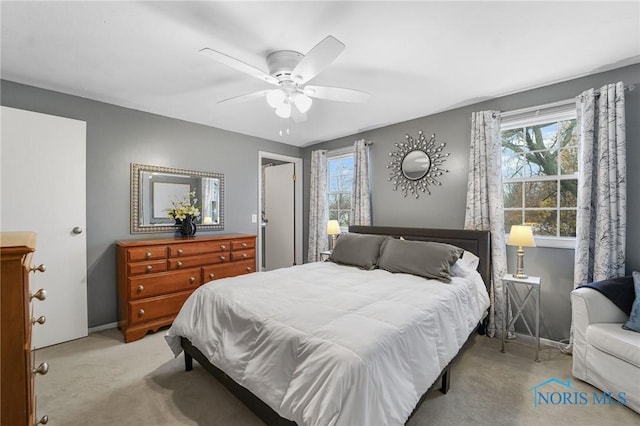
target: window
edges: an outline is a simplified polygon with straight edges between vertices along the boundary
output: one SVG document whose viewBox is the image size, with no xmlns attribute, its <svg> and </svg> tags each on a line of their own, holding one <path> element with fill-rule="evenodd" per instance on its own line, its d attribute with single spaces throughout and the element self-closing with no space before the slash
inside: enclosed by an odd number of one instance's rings
<svg viewBox="0 0 640 426">
<path fill-rule="evenodd" d="M 575 108 L 568 104 L 562 111 L 541 114 L 540 110 L 529 112 L 528 116 L 520 115 L 517 120 L 504 120 L 501 129 L 502 155 L 502 169 L 504 196 L 505 232 L 509 232 L 511 225 L 527 224 L 533 226 L 535 236 L 572 241 L 576 235 L 577 190 L 578 186 L 578 155 Z"/>
<path fill-rule="evenodd" d="M 328 153 L 328 194 L 329 220 L 338 220 L 342 231 L 345 232 L 350 224 L 351 196 L 353 183 L 353 155 L 350 148 L 347 153 L 337 151 Z"/>
</svg>

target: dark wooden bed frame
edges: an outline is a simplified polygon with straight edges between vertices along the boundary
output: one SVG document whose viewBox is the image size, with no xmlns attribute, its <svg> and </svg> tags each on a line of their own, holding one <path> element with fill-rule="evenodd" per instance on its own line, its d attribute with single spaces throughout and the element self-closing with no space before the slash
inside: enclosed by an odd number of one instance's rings
<svg viewBox="0 0 640 426">
<path fill-rule="evenodd" d="M 377 226 L 350 226 L 348 232 L 366 234 L 387 235 L 412 240 L 440 242 L 454 245 L 476 254 L 480 259 L 478 270 L 489 291 L 491 270 L 490 253 L 490 236 L 489 231 L 413 228 Z M 186 338 L 181 337 L 181 345 L 185 353 L 185 371 L 191 371 L 193 367 L 193 359 L 197 360 L 202 366 L 238 398 L 255 414 L 268 425 L 282 426 L 287 425 L 296 425 L 296 423 L 281 416 L 265 403 L 248 390 L 234 381 L 221 370 L 209 362 L 202 352 L 197 348 Z M 445 394 L 449 391 L 451 372 L 451 365 L 467 345 L 476 331 L 484 335 L 485 324 L 479 324 L 469 337 L 454 359 L 445 367 L 429 389 L 421 397 L 411 415 L 417 410 L 428 394 L 439 382 L 441 392 Z"/>
</svg>

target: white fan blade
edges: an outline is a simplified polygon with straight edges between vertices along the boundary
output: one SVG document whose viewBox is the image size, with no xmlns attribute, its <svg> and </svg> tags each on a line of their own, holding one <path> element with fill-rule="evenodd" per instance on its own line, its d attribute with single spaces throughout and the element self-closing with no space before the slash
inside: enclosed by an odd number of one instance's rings
<svg viewBox="0 0 640 426">
<path fill-rule="evenodd" d="M 299 84 L 303 84 L 316 76 L 337 58 L 338 55 L 344 50 L 345 46 L 342 42 L 331 36 L 327 36 L 309 51 L 297 65 L 294 69 L 291 74 L 293 81 Z"/>
<path fill-rule="evenodd" d="M 229 98 L 217 102 L 222 103 L 232 104 L 241 103 L 259 98 L 264 98 L 270 90 L 264 90 Z"/>
<path fill-rule="evenodd" d="M 362 103 L 368 101 L 370 94 L 366 92 L 350 89 L 322 86 L 304 86 L 303 93 L 310 97 L 334 101 L 357 103 Z"/>
<path fill-rule="evenodd" d="M 278 80 L 265 72 L 246 63 L 225 54 L 209 48 L 204 48 L 200 50 L 200 53 L 208 56 L 221 63 L 247 74 L 274 85 L 278 85 Z"/>
<path fill-rule="evenodd" d="M 305 122 L 307 119 L 307 114 L 300 111 L 294 104 L 291 109 L 291 116 L 294 121 L 294 122 L 298 123 Z"/>
</svg>

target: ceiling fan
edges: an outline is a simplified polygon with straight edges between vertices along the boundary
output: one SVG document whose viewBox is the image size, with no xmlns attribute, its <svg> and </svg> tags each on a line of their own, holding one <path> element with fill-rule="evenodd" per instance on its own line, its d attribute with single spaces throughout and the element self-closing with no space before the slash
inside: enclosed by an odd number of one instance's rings
<svg viewBox="0 0 640 426">
<path fill-rule="evenodd" d="M 233 57 L 209 48 L 204 48 L 199 51 L 221 63 L 278 87 L 274 89 L 268 89 L 242 95 L 219 101 L 218 103 L 235 103 L 248 101 L 260 98 L 266 98 L 267 103 L 275 110 L 276 115 L 282 118 L 292 118 L 297 122 L 305 121 L 307 111 L 311 108 L 313 98 L 335 101 L 360 103 L 367 101 L 371 94 L 361 91 L 343 88 L 311 85 L 306 84 L 332 63 L 345 48 L 344 44 L 332 36 L 327 36 L 309 51 L 306 55 L 290 50 L 275 51 L 269 54 L 266 59 L 268 73 Z"/>
</svg>

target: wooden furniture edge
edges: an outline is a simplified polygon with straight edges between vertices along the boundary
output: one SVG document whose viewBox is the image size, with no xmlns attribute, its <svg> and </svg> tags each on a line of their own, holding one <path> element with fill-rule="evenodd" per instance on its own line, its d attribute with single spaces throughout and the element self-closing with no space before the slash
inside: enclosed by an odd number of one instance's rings
<svg viewBox="0 0 640 426">
<path fill-rule="evenodd" d="M 0 244 L 5 254 L 14 254 L 28 252 L 34 252 L 35 250 L 37 239 L 37 235 L 35 232 L 23 231 L 18 231 L 14 232 L 0 232 Z"/>
<path fill-rule="evenodd" d="M 145 238 L 143 237 L 138 239 L 124 240 L 119 240 L 115 241 L 116 245 L 124 247 L 135 247 L 140 245 L 159 244 L 157 245 L 166 244 L 170 244 L 191 241 L 212 241 L 224 239 L 244 238 L 257 237 L 255 234 L 248 234 L 234 233 L 232 234 L 199 235 L 192 237 L 171 237 Z"/>
</svg>

